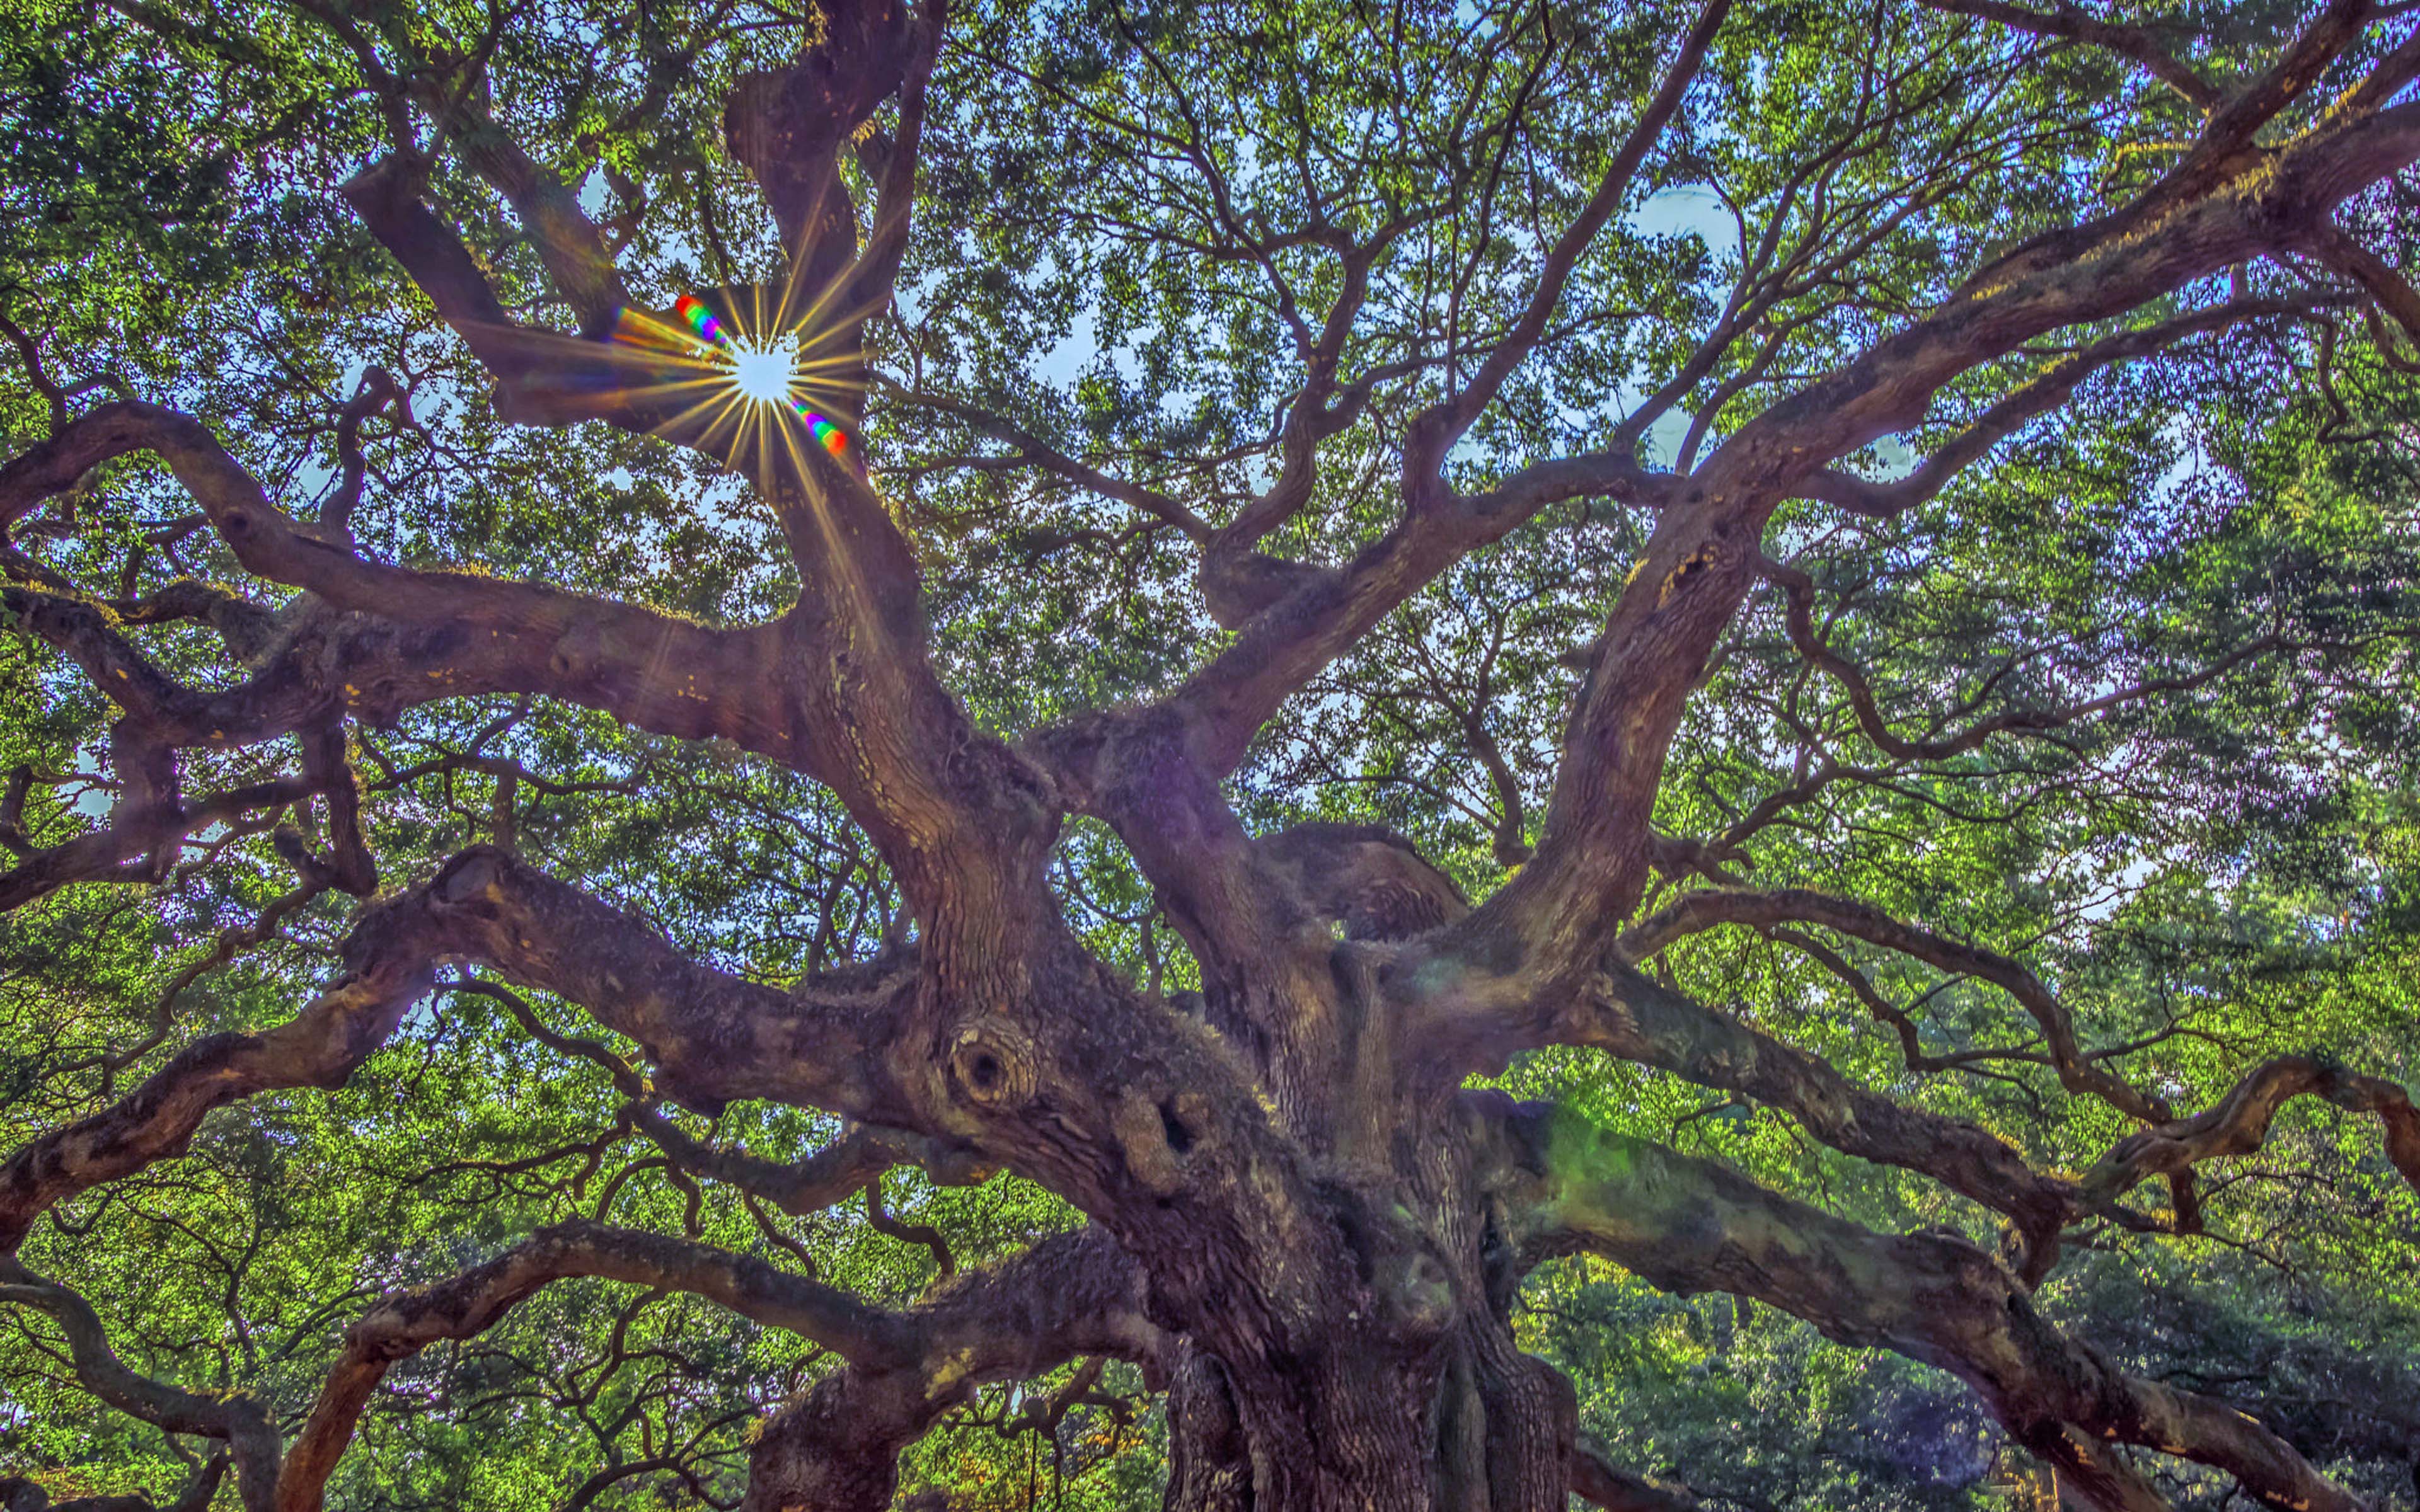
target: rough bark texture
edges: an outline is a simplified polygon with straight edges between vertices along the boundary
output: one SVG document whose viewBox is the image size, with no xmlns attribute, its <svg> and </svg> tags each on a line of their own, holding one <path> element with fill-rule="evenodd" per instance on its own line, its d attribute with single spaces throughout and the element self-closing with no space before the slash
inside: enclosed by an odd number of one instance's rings
<svg viewBox="0 0 2420 1512">
<path fill-rule="evenodd" d="M 813 449 L 755 470 L 798 565 L 799 602 L 770 624 L 721 630 L 545 585 L 384 564 L 287 516 L 196 421 L 133 400 L 98 406 L 0 470 L 0 523 L 19 521 L 103 459 L 143 452 L 167 466 L 249 573 L 301 594 L 269 624 L 221 614 L 255 670 L 229 688 L 184 688 L 146 665 L 111 606 L 30 578 L 6 586 L 13 620 L 77 660 L 121 708 L 126 789 L 102 829 L 0 874 L 0 905 L 75 884 L 157 875 L 208 825 L 312 795 L 352 803 L 340 723 L 476 692 L 543 694 L 673 736 L 724 739 L 825 782 L 882 853 L 919 926 L 913 951 L 780 991 L 683 959 L 658 931 L 496 846 L 469 850 L 360 915 L 340 979 L 280 1027 L 194 1041 L 107 1109 L 39 1139 L 0 1165 L 0 1246 L 74 1196 L 180 1154 L 209 1110 L 266 1089 L 341 1085 L 453 960 L 558 995 L 641 1046 L 651 1088 L 699 1110 L 764 1098 L 861 1119 L 869 1140 L 797 1169 L 703 1146 L 644 1107 L 634 1116 L 686 1169 L 804 1211 L 908 1159 L 1014 1170 L 1075 1203 L 1093 1225 L 887 1312 L 766 1265 L 597 1225 L 550 1228 L 443 1285 L 383 1298 L 353 1325 L 318 1406 L 288 1443 L 253 1409 L 130 1378 L 80 1299 L 8 1262 L 0 1298 L 58 1318 L 92 1391 L 137 1417 L 225 1442 L 251 1512 L 311 1512 L 386 1367 L 428 1344 L 473 1336 L 553 1277 L 588 1274 L 692 1292 L 829 1346 L 847 1363 L 769 1417 L 752 1451 L 749 1512 L 876 1512 L 894 1495 L 896 1454 L 979 1386 L 1095 1355 L 1135 1360 L 1169 1392 L 1173 1512 L 1559 1512 L 1571 1489 L 1615 1508 L 1693 1505 L 1577 1443 L 1571 1386 L 1515 1345 L 1510 1308 L 1528 1267 L 1586 1249 L 1678 1291 L 1726 1289 L 1952 1372 L 2094 1506 L 2160 1504 L 2110 1443 L 2213 1466 L 2271 1507 L 2354 1512 L 2289 1443 L 2212 1399 L 2127 1376 L 2029 1304 L 2066 1225 L 2110 1209 L 2133 1184 L 2258 1146 L 2280 1102 L 2308 1093 L 2381 1119 L 2398 1169 L 2420 1180 L 2420 1129 L 2404 1088 L 2307 1058 L 2264 1066 L 2221 1106 L 2185 1119 L 2084 1057 L 2058 998 L 2017 961 L 1817 893 L 1703 892 L 1619 935 L 1665 853 L 1648 819 L 1690 692 L 1762 569 L 1766 521 L 1790 498 L 1839 496 L 1869 516 L 1914 507 L 1931 486 L 1859 490 L 1832 462 L 1918 420 L 1943 386 L 2049 333 L 2119 315 L 2238 263 L 2314 244 L 2342 199 L 2420 158 L 2420 105 L 2387 106 L 2397 69 L 2277 145 L 2242 148 L 2349 41 L 2363 8 L 2335 6 L 2232 98 L 2135 32 L 1978 1 L 1944 8 L 2118 49 L 2211 114 L 2201 143 L 2134 204 L 2027 244 L 1745 425 L 1687 476 L 1652 475 L 1628 454 L 1544 460 L 1477 496 L 1449 486 L 1442 462 L 1547 329 L 1576 259 L 1626 198 L 1727 14 L 1717 0 L 1689 37 L 1582 214 L 1546 250 L 1534 299 L 1500 346 L 1411 427 L 1399 524 L 1343 564 L 1280 563 L 1252 550 L 1304 504 L 1317 446 L 1354 400 L 1317 337 L 1280 479 L 1208 543 L 1202 588 L 1235 638 L 1169 698 L 1003 740 L 975 726 L 927 658 L 914 554 L 865 477 Z M 1596 493 L 1656 504 L 1655 532 L 1589 652 L 1536 856 L 1476 910 L 1399 836 L 1344 825 L 1249 836 L 1219 788 L 1277 705 L 1454 562 L 1558 501 Z M 1990 1132 L 1900 1107 L 1821 1061 L 1653 981 L 1634 964 L 1696 929 L 1811 923 L 2000 985 L 2039 1022 L 2062 1081 L 2143 1124 L 2079 1184 L 2040 1173 Z M 789 280 L 861 319 L 889 293 L 914 190 L 916 122 L 944 17 L 871 2 L 834 5 L 797 66 L 744 78 L 723 125 L 798 256 Z M 2018 1269 L 1963 1239 L 1872 1234 L 1707 1163 L 1462 1088 L 1528 1046 L 1586 1045 L 1773 1106 L 1839 1151 L 1928 1175 L 2011 1220 Z M 508 418 L 658 425 L 653 400 L 542 372 L 473 258 L 425 202 L 408 142 L 345 194 L 496 378 Z M 1045 862 L 1068 815 L 1101 818 L 1121 836 L 1203 970 L 1198 1004 L 1147 992 L 1088 954 L 1053 904 Z M 456 94 L 427 100 L 525 225 L 568 307 L 597 318 L 624 302 L 610 255 L 570 193 Z M 175 750 L 303 736 L 304 770 L 287 785 L 191 799 L 178 791 Z M 1942 475 L 2104 366 L 2185 332 L 2094 347 L 2007 405 Z M 904 113 L 866 235 L 837 166 L 850 136 L 894 97 Z M 378 874 L 352 826 L 334 825 L 326 877 L 367 895 Z"/>
</svg>

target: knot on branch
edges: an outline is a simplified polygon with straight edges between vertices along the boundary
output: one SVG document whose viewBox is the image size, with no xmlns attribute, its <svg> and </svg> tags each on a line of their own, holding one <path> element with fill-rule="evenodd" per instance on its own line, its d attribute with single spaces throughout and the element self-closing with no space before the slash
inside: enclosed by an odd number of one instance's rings
<svg viewBox="0 0 2420 1512">
<path fill-rule="evenodd" d="M 496 918 L 498 898 L 504 874 L 512 864 L 512 857 L 499 848 L 481 845 L 465 850 L 448 862 L 431 885 L 430 897 L 442 907 L 462 910 L 482 918 Z"/>
<path fill-rule="evenodd" d="M 583 678 L 592 673 L 598 664 L 605 650 L 603 628 L 593 620 L 583 619 L 577 622 L 559 638 L 550 653 L 549 668 L 559 676 Z"/>
<path fill-rule="evenodd" d="M 1198 578 L 1206 610 L 1223 629 L 1238 629 L 1257 615 L 1315 581 L 1325 579 L 1341 588 L 1342 575 L 1324 566 L 1275 557 L 1258 551 L 1219 549 L 1215 547 L 1203 556 Z"/>
<path fill-rule="evenodd" d="M 1711 537 L 1703 542 L 1676 564 L 1659 584 L 1655 604 L 1657 609 L 1663 609 L 1679 594 L 1718 576 L 1727 568 L 1736 568 L 1743 555 L 1719 537 Z"/>
<path fill-rule="evenodd" d="M 1158 1101 L 1139 1088 L 1129 1088 L 1120 1096 L 1112 1117 L 1112 1126 L 1131 1174 L 1148 1190 L 1161 1197 L 1173 1196 L 1183 1185 L 1187 1158 L 1210 1117 L 1207 1102 L 1197 1092 L 1183 1092 Z"/>
<path fill-rule="evenodd" d="M 1014 1023 L 996 1015 L 985 1015 L 963 1022 L 950 1037 L 948 1069 L 959 1093 L 971 1103 L 994 1110 L 1014 1108 L 1031 1101 L 1036 1089 L 1035 1047 L 1030 1036 Z"/>
</svg>

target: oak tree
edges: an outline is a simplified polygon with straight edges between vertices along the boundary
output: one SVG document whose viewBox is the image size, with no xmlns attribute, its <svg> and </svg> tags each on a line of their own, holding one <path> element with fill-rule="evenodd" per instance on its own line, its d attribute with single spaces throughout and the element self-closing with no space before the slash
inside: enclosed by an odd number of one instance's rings
<svg viewBox="0 0 2420 1512">
<path fill-rule="evenodd" d="M 2420 28 L 2381 0 L 1606 0 L 1606 4 L 635 0 L 13 0 L 0 25 L 5 573 L 0 1423 L 9 1506 L 738 1505 L 758 1512 L 1056 1493 L 1180 1511 L 1931 1504 L 2026 1492 L 2123 1512 L 2229 1500 L 2341 1512 L 2409 1494 L 2420 1066 L 2414 452 Z M 1901 1466 L 1827 1481 L 1734 1368 L 1811 1380 L 1816 1349 Z M 1607 1388 L 1658 1337 L 1682 1357 L 1657 1416 Z"/>
</svg>

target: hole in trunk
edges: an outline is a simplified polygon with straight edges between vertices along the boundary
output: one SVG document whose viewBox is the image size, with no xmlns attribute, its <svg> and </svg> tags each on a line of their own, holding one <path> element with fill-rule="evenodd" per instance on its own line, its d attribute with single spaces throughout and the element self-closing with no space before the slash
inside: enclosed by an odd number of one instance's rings
<svg viewBox="0 0 2420 1512">
<path fill-rule="evenodd" d="M 1170 1105 L 1163 1103 L 1158 1106 L 1165 1136 L 1170 1149 L 1179 1156 L 1186 1154 L 1193 1144 L 1193 1134 L 1179 1119 Z"/>
</svg>

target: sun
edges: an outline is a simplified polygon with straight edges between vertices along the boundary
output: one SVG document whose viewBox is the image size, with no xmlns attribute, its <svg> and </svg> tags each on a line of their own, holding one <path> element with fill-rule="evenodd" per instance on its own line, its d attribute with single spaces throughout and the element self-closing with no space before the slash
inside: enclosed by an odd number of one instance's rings
<svg viewBox="0 0 2420 1512">
<path fill-rule="evenodd" d="M 633 354 L 654 382 L 690 393 L 695 399 L 659 429 L 698 430 L 735 464 L 740 449 L 779 437 L 795 458 L 799 451 L 787 422 L 795 416 L 814 442 L 864 479 L 863 464 L 850 452 L 850 439 L 839 422 L 808 407 L 819 376 L 828 390 L 835 367 L 848 365 L 847 357 L 811 358 L 806 321 L 726 321 L 702 299 L 684 293 L 675 300 L 668 320 L 647 309 L 620 308 L 602 341 Z"/>
<path fill-rule="evenodd" d="M 751 400 L 765 403 L 782 403 L 788 400 L 798 355 L 795 343 L 758 346 L 736 346 L 732 350 L 732 382 L 738 392 Z"/>
</svg>

